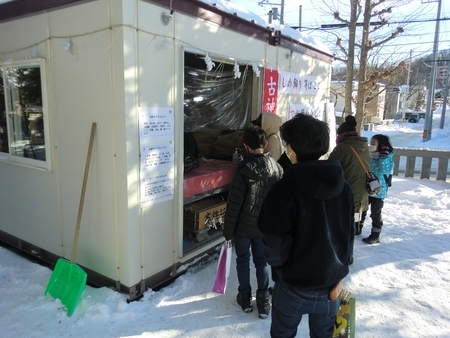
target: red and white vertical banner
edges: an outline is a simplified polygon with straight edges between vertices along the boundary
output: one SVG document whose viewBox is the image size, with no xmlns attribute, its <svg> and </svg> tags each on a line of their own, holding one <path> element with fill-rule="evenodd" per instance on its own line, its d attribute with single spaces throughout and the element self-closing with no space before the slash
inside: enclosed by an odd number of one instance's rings
<svg viewBox="0 0 450 338">
<path fill-rule="evenodd" d="M 268 69 L 264 69 L 263 96 L 262 108 L 263 112 L 276 113 L 277 105 L 278 93 L 278 89 L 279 75 L 277 70 Z"/>
</svg>

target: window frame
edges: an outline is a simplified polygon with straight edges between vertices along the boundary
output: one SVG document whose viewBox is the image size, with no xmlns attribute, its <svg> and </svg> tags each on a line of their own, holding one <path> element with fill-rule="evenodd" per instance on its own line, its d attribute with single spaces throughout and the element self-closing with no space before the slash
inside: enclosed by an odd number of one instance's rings
<svg viewBox="0 0 450 338">
<path fill-rule="evenodd" d="M 45 161 L 24 157 L 17 156 L 11 153 L 11 141 L 12 129 L 8 115 L 6 116 L 8 137 L 9 146 L 8 153 L 0 152 L 0 162 L 5 162 L 44 170 L 51 171 L 50 135 L 48 105 L 47 96 L 48 98 L 47 83 L 46 78 L 47 78 L 45 58 L 36 58 L 38 59 L 33 59 L 17 61 L 12 61 L 0 62 L 0 67 L 2 70 L 10 68 L 27 68 L 38 67 L 40 71 L 41 92 L 44 133 L 45 157 Z M 9 86 L 6 80 L 5 72 L 3 72 L 4 95 L 3 99 L 5 104 L 5 109 L 8 111 L 11 106 L 9 100 Z"/>
</svg>

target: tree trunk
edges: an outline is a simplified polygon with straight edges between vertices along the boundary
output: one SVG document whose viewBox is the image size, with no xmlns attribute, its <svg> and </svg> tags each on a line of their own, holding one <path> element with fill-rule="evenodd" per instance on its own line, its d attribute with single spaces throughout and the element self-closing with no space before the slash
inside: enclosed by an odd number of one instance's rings
<svg viewBox="0 0 450 338">
<path fill-rule="evenodd" d="M 351 0 L 351 14 L 349 24 L 348 54 L 346 74 L 345 97 L 345 104 L 344 109 L 346 115 L 352 115 L 352 110 L 353 84 L 354 68 L 353 70 L 355 55 L 355 40 L 356 34 L 357 8 L 358 0 Z"/>
<path fill-rule="evenodd" d="M 366 96 L 369 88 L 366 87 L 370 84 L 366 84 L 366 70 L 369 48 L 370 48 L 369 33 L 371 15 L 372 7 L 372 0 L 366 0 L 365 3 L 364 13 L 363 30 L 362 40 L 361 47 L 361 52 L 360 67 L 358 77 L 358 85 L 356 109 L 356 113 L 357 131 L 362 132 L 363 122 L 365 114 L 365 106 Z"/>
</svg>

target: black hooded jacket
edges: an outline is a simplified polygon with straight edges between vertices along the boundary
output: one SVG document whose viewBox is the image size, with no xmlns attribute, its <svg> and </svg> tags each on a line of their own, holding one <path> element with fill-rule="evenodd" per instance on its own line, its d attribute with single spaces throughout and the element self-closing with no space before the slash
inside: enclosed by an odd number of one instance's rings
<svg viewBox="0 0 450 338">
<path fill-rule="evenodd" d="M 273 186 L 264 200 L 258 220 L 258 227 L 263 235 L 266 254 L 268 263 L 272 266 L 272 278 L 276 280 L 280 279 L 292 287 L 304 290 L 314 290 L 331 286 L 346 276 L 349 272 L 348 265 L 350 245 L 351 240 L 354 236 L 354 213 L 353 196 L 350 187 L 344 179 L 344 173 L 338 161 L 319 160 L 315 161 L 306 161 L 291 165 L 285 173 L 283 178 Z"/>
<path fill-rule="evenodd" d="M 265 154 L 248 154 L 244 155 L 244 159 L 239 163 L 235 171 L 230 187 L 228 195 L 224 226 L 224 237 L 228 240 L 232 238 L 236 232 L 240 237 L 254 238 L 263 238 L 257 227 L 257 221 L 261 206 L 263 200 L 270 188 L 282 177 L 283 171 L 280 165 L 267 153 Z"/>
</svg>

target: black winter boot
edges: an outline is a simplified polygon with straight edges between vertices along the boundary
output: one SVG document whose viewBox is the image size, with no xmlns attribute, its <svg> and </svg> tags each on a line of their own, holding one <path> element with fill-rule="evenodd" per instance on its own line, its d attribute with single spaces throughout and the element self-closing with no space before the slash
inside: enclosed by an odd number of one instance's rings
<svg viewBox="0 0 450 338">
<path fill-rule="evenodd" d="M 253 308 L 252 303 L 252 294 L 251 289 L 249 289 L 240 291 L 239 292 L 237 296 L 237 302 L 241 307 L 243 311 L 247 313 L 252 312 Z"/>
<path fill-rule="evenodd" d="M 368 244 L 372 245 L 373 244 L 379 243 L 380 241 L 379 237 L 380 233 L 378 232 L 371 232 L 371 234 L 366 238 L 364 238 L 361 240 Z"/>
<path fill-rule="evenodd" d="M 270 299 L 270 294 L 269 290 L 264 291 L 260 291 L 258 290 L 256 294 L 256 302 L 258 310 L 259 318 L 264 319 L 268 318 L 268 316 L 270 312 L 271 305 L 270 304 L 269 297 Z"/>
<path fill-rule="evenodd" d="M 364 226 L 364 223 L 362 222 L 355 222 L 355 226 L 356 230 L 355 235 L 361 235 L 363 226 Z"/>
</svg>

